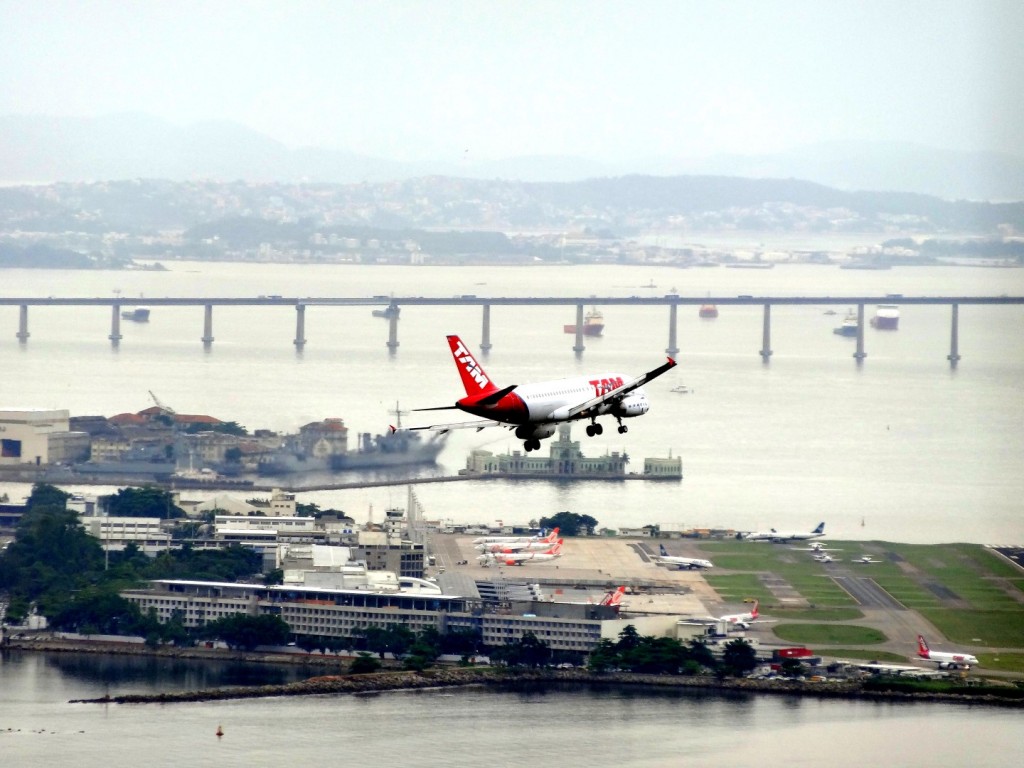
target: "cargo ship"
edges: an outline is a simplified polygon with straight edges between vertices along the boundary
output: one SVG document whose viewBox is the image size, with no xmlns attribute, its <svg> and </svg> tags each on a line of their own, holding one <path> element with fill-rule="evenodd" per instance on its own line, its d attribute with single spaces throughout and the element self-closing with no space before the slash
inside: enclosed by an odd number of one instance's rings
<svg viewBox="0 0 1024 768">
<path fill-rule="evenodd" d="M 893 304 L 881 304 L 877 306 L 875 315 L 870 322 L 873 327 L 880 330 L 898 330 L 900 314 L 898 306 Z"/>
<path fill-rule="evenodd" d="M 604 326 L 604 322 L 602 313 L 594 307 L 586 313 L 581 331 L 584 336 L 598 336 L 602 334 Z M 576 324 L 566 324 L 564 327 L 564 333 L 571 333 L 575 334 L 577 330 Z"/>
</svg>

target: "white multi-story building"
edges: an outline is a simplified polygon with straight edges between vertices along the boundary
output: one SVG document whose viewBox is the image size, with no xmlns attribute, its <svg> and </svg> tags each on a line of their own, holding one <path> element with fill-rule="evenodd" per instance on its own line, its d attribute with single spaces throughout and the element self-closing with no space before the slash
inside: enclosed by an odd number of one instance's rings
<svg viewBox="0 0 1024 768">
<path fill-rule="evenodd" d="M 529 631 L 553 650 L 590 651 L 602 637 L 615 638 L 627 624 L 637 624 L 635 619 L 620 618 L 615 607 L 569 603 L 528 603 L 500 612 L 490 609 L 479 599 L 421 590 L 340 589 L 288 584 L 275 586 L 176 580 L 152 581 L 149 588 L 123 591 L 121 596 L 137 605 L 144 614 L 153 608 L 160 622 L 178 614 L 186 627 L 195 627 L 232 614 L 276 615 L 288 624 L 293 634 L 337 638 L 356 638 L 369 627 L 387 628 L 398 623 L 417 633 L 432 627 L 442 633 L 457 630 L 481 632 L 483 642 L 496 647 L 518 641 Z M 679 617 L 660 617 L 664 633 L 671 633 Z"/>
</svg>

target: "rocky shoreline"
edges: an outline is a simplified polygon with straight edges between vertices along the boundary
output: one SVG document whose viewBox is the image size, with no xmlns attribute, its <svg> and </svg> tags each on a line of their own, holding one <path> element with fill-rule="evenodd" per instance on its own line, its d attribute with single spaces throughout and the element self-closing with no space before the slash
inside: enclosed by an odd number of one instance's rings
<svg viewBox="0 0 1024 768">
<path fill-rule="evenodd" d="M 687 676 L 648 675 L 628 673 L 593 673 L 580 669 L 553 669 L 527 670 L 490 667 L 438 667 L 420 672 L 385 670 L 370 674 L 345 674 L 350 658 L 342 656 L 311 654 L 248 653 L 204 648 L 145 648 L 135 644 L 41 639 L 7 641 L 5 649 L 42 652 L 92 653 L 110 655 L 149 655 L 180 659 L 216 660 L 260 664 L 297 664 L 314 667 L 324 673 L 293 683 L 136 695 L 106 696 L 95 699 L 75 700 L 71 703 L 131 704 L 156 703 L 162 704 L 273 697 L 374 693 L 390 691 L 475 686 L 492 686 L 502 688 L 539 685 L 563 685 L 611 688 L 686 689 L 745 694 L 764 694 L 881 701 L 959 703 L 1024 708 L 1024 700 L 1003 698 L 989 694 L 922 692 L 907 693 L 869 690 L 859 681 L 758 680 L 746 678 L 719 679 L 710 675 Z"/>
</svg>

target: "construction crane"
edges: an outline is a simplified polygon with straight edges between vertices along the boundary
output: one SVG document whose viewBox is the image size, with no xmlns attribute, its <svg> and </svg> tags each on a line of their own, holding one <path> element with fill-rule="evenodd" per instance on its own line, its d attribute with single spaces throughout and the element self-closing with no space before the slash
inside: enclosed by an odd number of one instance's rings
<svg viewBox="0 0 1024 768">
<path fill-rule="evenodd" d="M 171 415 L 175 414 L 175 410 L 171 408 L 162 403 L 153 392 L 149 389 L 149 394 L 155 405 L 163 411 Z"/>
</svg>

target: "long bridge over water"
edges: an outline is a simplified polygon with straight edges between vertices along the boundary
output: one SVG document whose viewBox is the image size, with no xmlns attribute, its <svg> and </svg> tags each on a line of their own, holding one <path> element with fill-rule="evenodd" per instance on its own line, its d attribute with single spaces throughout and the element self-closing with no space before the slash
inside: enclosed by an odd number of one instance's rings
<svg viewBox="0 0 1024 768">
<path fill-rule="evenodd" d="M 294 307 L 296 313 L 294 345 L 300 352 L 306 344 L 305 319 L 309 307 L 385 306 L 389 310 L 386 346 L 393 353 L 397 353 L 400 309 L 405 306 L 479 306 L 482 312 L 480 348 L 486 352 L 490 347 L 491 306 L 576 306 L 576 331 L 573 351 L 580 355 L 584 350 L 584 306 L 589 305 L 613 306 L 618 305 L 661 307 L 667 309 L 667 355 L 678 355 L 677 316 L 679 307 L 711 304 L 724 306 L 737 305 L 760 306 L 763 312 L 760 356 L 766 364 L 771 356 L 771 311 L 773 306 L 806 305 L 857 307 L 856 349 L 852 356 L 860 363 L 867 355 L 864 348 L 865 306 L 882 304 L 917 305 L 942 305 L 950 307 L 950 346 L 947 358 L 953 367 L 959 360 L 959 306 L 964 305 L 1023 305 L 1024 296 L 910 296 L 889 294 L 884 296 L 716 296 L 694 297 L 669 294 L 663 296 L 569 297 L 483 297 L 472 295 L 449 297 L 294 297 L 272 296 L 244 297 L 166 297 L 145 299 L 146 306 L 194 306 L 203 308 L 203 333 L 200 340 L 207 349 L 213 344 L 213 311 L 216 306 L 244 306 L 257 308 L 283 306 Z M 122 338 L 120 328 L 122 308 L 130 304 L 122 298 L 52 297 L 41 298 L 0 297 L 0 306 L 19 306 L 17 340 L 25 345 L 29 338 L 29 307 L 111 307 L 110 342 L 116 347 Z"/>
</svg>

